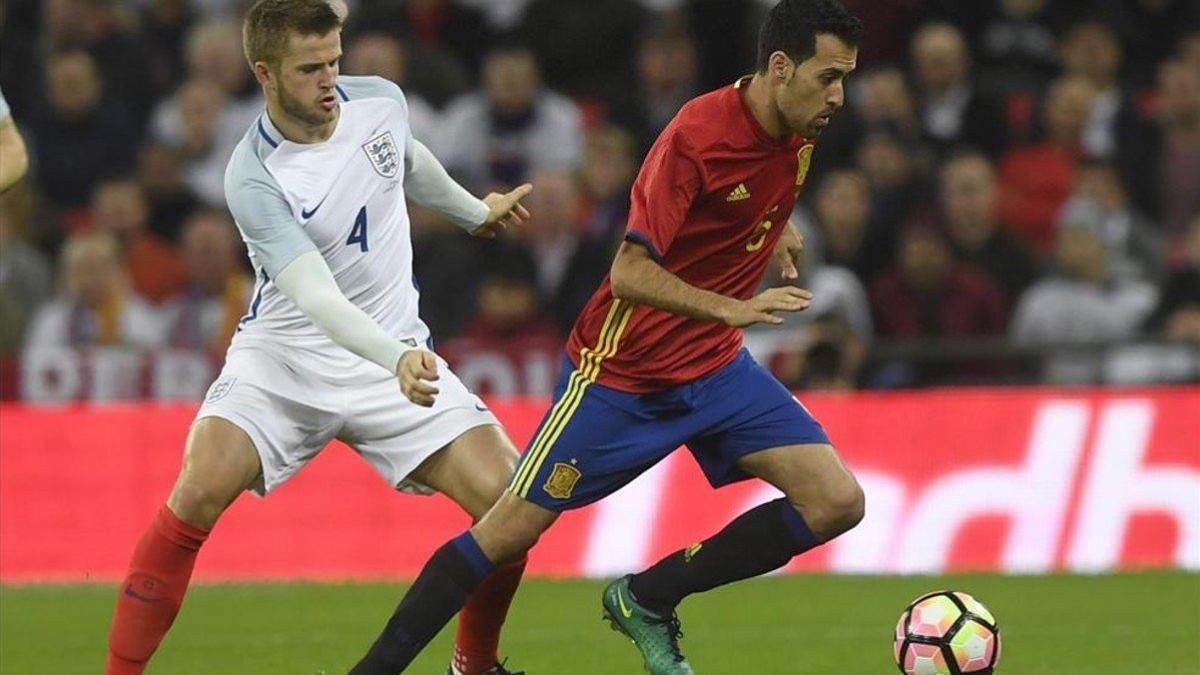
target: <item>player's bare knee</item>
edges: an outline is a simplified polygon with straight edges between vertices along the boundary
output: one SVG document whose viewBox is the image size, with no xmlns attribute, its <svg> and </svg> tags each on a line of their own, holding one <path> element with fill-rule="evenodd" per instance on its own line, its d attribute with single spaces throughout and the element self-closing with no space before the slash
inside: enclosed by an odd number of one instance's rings
<svg viewBox="0 0 1200 675">
<path fill-rule="evenodd" d="M 167 502 L 168 507 L 175 516 L 186 522 L 202 529 L 211 529 L 232 500 L 228 495 L 230 491 L 196 480 L 190 480 L 186 475 L 180 477 Z"/>
<path fill-rule="evenodd" d="M 480 546 L 491 561 L 499 566 L 521 559 L 530 550 L 540 537 L 541 532 L 518 523 L 512 523 L 503 527 L 489 527 L 489 524 L 481 523 L 482 527 L 478 524 L 472 531 Z"/>
<path fill-rule="evenodd" d="M 809 495 L 803 499 L 790 499 L 793 506 L 801 514 L 811 531 L 822 541 L 828 541 L 852 529 L 861 521 L 865 514 L 865 494 L 852 475 L 847 474 L 844 479 L 833 481 L 824 486 L 819 495 Z"/>
<path fill-rule="evenodd" d="M 853 476 L 847 476 L 845 480 L 839 481 L 830 485 L 823 495 L 820 510 L 823 522 L 819 525 L 822 537 L 827 540 L 843 534 L 858 525 L 865 515 L 865 493 Z"/>
</svg>

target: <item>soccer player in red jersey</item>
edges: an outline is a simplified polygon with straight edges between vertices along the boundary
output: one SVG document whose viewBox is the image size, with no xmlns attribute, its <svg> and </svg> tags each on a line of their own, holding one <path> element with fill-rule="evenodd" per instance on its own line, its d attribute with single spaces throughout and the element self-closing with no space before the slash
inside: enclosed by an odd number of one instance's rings
<svg viewBox="0 0 1200 675">
<path fill-rule="evenodd" d="M 627 234 L 608 276 L 582 312 L 570 337 L 554 401 L 528 448 L 506 493 L 475 526 L 441 547 L 429 562 L 353 675 L 399 672 L 458 610 L 471 590 L 497 565 L 522 556 L 563 511 L 589 504 L 619 489 L 679 447 L 686 444 L 715 488 L 754 476 L 777 487 L 786 496 L 746 511 L 715 535 L 667 557 L 642 572 L 612 582 L 602 597 L 607 620 L 636 642 L 652 675 L 693 673 L 679 648 L 680 624 L 674 609 L 685 596 L 782 567 L 792 558 L 845 532 L 862 520 L 864 494 L 821 427 L 798 401 L 742 348 L 742 328 L 756 323 L 779 324 L 778 312 L 804 310 L 812 296 L 789 285 L 754 295 L 773 254 L 782 260 L 785 277 L 795 278 L 794 260 L 802 241 L 787 219 L 809 170 L 815 139 L 844 101 L 843 79 L 855 68 L 861 23 L 836 0 L 782 0 L 771 10 L 760 33 L 757 72 L 687 103 L 655 142 L 634 185 Z"/>
</svg>

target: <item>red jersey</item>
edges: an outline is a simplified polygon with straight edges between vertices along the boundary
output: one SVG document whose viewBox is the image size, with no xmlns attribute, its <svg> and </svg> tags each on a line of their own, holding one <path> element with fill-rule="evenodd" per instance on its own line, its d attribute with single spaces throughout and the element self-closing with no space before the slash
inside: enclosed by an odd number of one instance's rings
<svg viewBox="0 0 1200 675">
<path fill-rule="evenodd" d="M 647 247 L 664 268 L 693 286 L 738 299 L 749 299 L 757 289 L 807 174 L 813 148 L 812 141 L 796 135 L 772 138 L 753 117 L 739 90 L 746 79 L 689 101 L 664 130 L 648 153 L 633 187 L 626 238 Z M 634 393 L 656 392 L 703 377 L 730 363 L 742 348 L 742 331 L 719 322 L 696 320 L 613 298 L 610 278 L 606 278 L 582 311 L 567 342 L 568 356 L 587 379 L 618 390 Z"/>
</svg>

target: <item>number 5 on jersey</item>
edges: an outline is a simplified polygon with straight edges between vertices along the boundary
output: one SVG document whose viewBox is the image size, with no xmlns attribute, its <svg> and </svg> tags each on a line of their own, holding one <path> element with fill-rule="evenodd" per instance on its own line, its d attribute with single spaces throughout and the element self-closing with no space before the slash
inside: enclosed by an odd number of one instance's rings
<svg viewBox="0 0 1200 675">
<path fill-rule="evenodd" d="M 358 213 L 349 236 L 346 242 L 347 246 L 358 244 L 361 252 L 367 252 L 369 249 L 368 237 L 367 216 L 366 206 L 363 206 Z"/>
</svg>

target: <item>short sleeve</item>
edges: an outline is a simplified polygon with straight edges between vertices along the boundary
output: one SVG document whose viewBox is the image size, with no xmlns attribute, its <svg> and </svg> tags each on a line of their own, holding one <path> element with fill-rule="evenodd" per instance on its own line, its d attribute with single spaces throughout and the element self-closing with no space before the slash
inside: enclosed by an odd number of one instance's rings
<svg viewBox="0 0 1200 675">
<path fill-rule="evenodd" d="M 260 263 L 269 278 L 275 278 L 291 262 L 302 254 L 316 250 L 315 245 L 296 219 L 279 189 L 269 177 L 265 170 L 255 171 L 240 170 L 232 165 L 226 175 L 225 190 L 229 207 L 248 249 Z"/>
<path fill-rule="evenodd" d="M 701 161 L 686 143 L 678 130 L 668 130 L 656 141 L 645 161 L 632 189 L 631 204 L 626 239 L 645 245 L 657 259 L 661 259 L 667 252 L 701 188 L 703 178 Z"/>
</svg>

